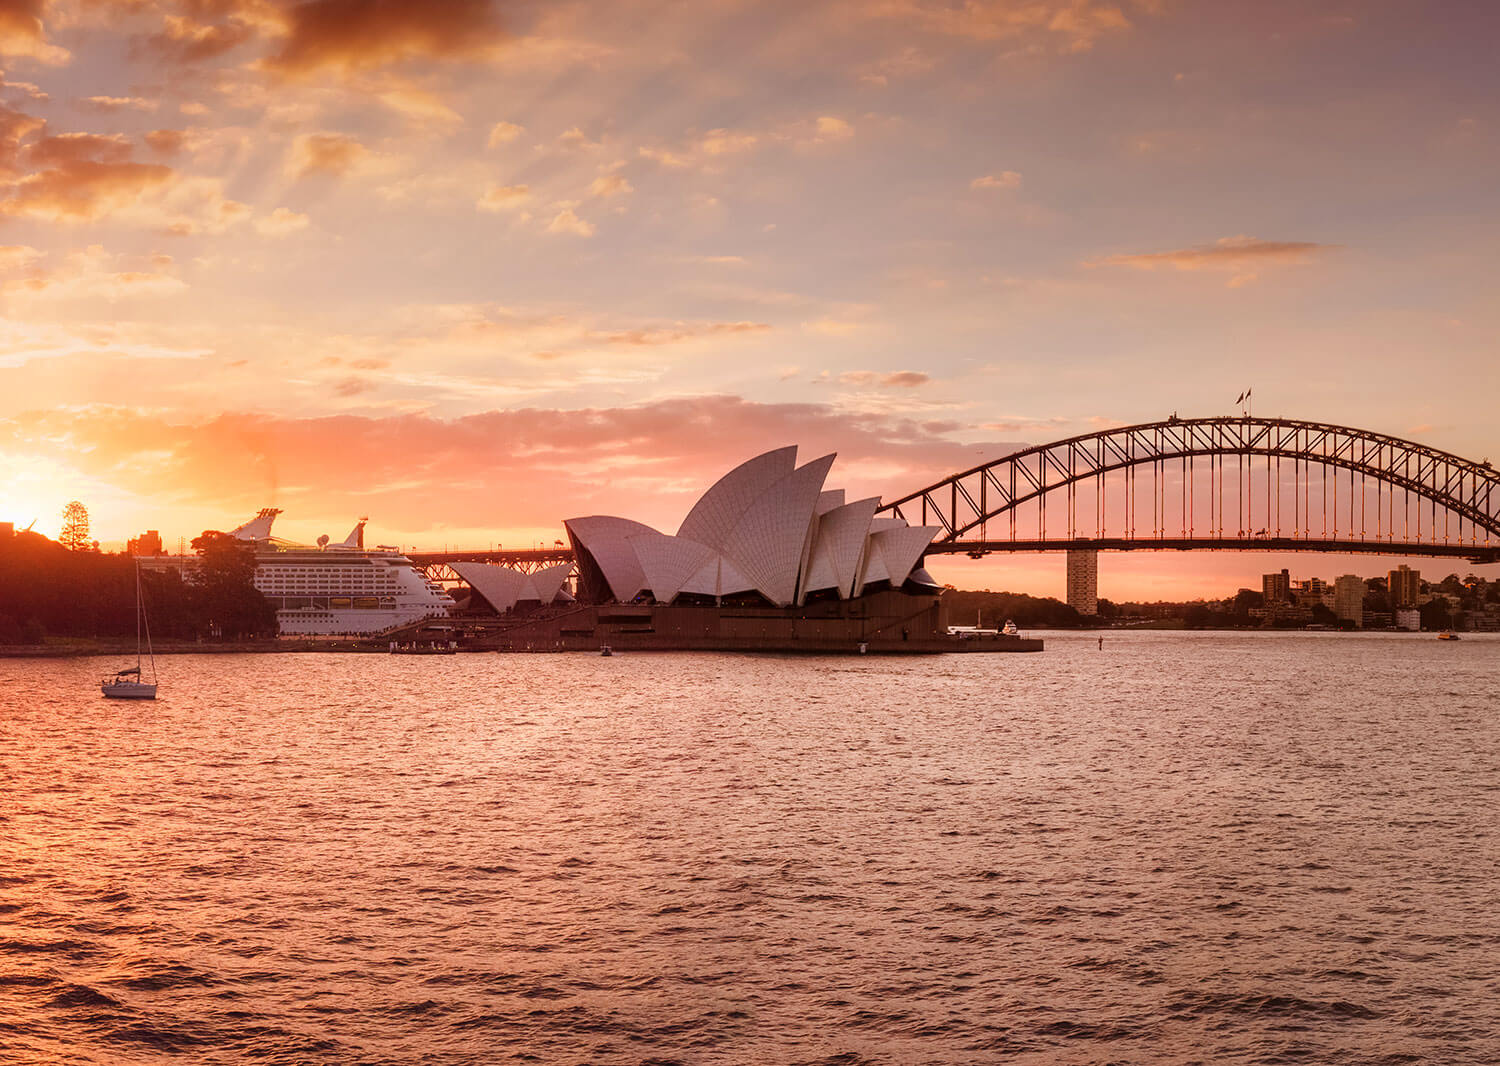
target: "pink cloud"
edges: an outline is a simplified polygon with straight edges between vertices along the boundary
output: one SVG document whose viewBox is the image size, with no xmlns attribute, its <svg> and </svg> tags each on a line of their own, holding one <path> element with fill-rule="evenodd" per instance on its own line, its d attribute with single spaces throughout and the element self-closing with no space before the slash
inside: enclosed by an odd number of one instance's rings
<svg viewBox="0 0 1500 1066">
<path fill-rule="evenodd" d="M 711 482 L 748 456 L 788 443 L 798 443 L 808 458 L 834 450 L 841 455 L 834 476 L 854 492 L 898 495 L 973 464 L 976 447 L 992 452 L 1007 446 L 962 444 L 950 439 L 954 423 L 842 411 L 823 404 L 758 404 L 727 395 L 661 400 L 631 407 L 494 411 L 445 421 L 424 416 L 285 418 L 251 414 L 227 414 L 192 424 L 119 409 L 39 412 L 0 422 L 0 443 L 43 454 L 115 486 L 203 516 L 202 523 L 227 523 L 256 508 L 273 504 L 312 516 L 380 512 L 386 526 L 416 531 L 447 528 L 551 528 L 575 513 L 619 513 L 670 527 Z M 343 383 L 353 393 L 364 387 L 357 377 Z"/>
</svg>

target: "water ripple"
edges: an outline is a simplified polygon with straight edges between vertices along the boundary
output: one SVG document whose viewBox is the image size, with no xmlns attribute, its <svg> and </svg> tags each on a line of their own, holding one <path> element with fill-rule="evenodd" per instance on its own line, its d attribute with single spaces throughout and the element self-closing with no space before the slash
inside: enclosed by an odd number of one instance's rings
<svg viewBox="0 0 1500 1066">
<path fill-rule="evenodd" d="M 865 659 L 683 655 L 587 656 L 175 656 L 162 662 L 164 700 L 126 709 L 96 697 L 102 662 L 0 660 L 0 1019 L 0 1062 L 114 1065 L 121 1062 L 447 1064 L 493 1061 L 629 1064 L 1148 1063 L 1491 1064 L 1500 1060 L 1500 929 L 1492 888 L 1500 872 L 1499 640 L 1478 636 L 1441 652 L 1418 636 L 1142 633 L 1113 636 L 1105 653 L 1084 636 L 1055 635 L 1044 656 Z"/>
</svg>

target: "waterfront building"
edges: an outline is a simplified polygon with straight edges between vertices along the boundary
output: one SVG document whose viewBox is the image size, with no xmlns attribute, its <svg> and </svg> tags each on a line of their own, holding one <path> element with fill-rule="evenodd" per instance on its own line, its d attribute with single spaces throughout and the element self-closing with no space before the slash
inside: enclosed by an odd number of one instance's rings
<svg viewBox="0 0 1500 1066">
<path fill-rule="evenodd" d="M 1420 594 L 1420 572 L 1402 564 L 1397 569 L 1389 571 L 1387 575 L 1388 590 L 1391 607 L 1395 609 L 1418 606 Z"/>
<path fill-rule="evenodd" d="M 794 651 L 847 654 L 1041 651 L 1043 641 L 1002 632 L 972 633 L 962 641 L 951 635 L 940 588 L 921 564 L 939 526 L 913 527 L 897 515 L 881 516 L 878 496 L 850 501 L 843 490 L 824 487 L 835 456 L 827 455 L 798 466 L 796 447 L 785 447 L 754 457 L 721 477 L 694 505 L 673 534 L 628 518 L 608 515 L 580 516 L 563 521 L 578 568 L 572 603 L 561 589 L 561 572 L 509 573 L 481 564 L 449 564 L 468 584 L 475 611 L 464 613 L 468 647 L 513 651 Z M 504 620 L 486 621 L 483 605 L 509 613 Z"/>
<path fill-rule="evenodd" d="M 1333 588 L 1333 611 L 1338 618 L 1353 622 L 1358 626 L 1363 626 L 1363 603 L 1367 587 L 1363 579 L 1355 575 L 1343 575 L 1335 580 Z"/>
<path fill-rule="evenodd" d="M 1098 612 L 1097 579 L 1097 551 L 1089 549 L 1067 551 L 1066 603 L 1084 616 L 1096 616 Z"/>
<path fill-rule="evenodd" d="M 1274 604 L 1291 602 L 1291 584 L 1288 570 L 1284 569 L 1278 574 L 1264 574 L 1262 589 L 1264 604 L 1269 607 Z"/>
<path fill-rule="evenodd" d="M 1394 624 L 1398 629 L 1416 632 L 1420 630 L 1421 626 L 1420 611 L 1413 607 L 1394 610 Z"/>
</svg>

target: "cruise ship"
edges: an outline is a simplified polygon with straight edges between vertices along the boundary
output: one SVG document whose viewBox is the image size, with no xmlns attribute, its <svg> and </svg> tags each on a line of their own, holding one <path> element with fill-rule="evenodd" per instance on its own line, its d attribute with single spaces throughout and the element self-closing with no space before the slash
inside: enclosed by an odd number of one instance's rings
<svg viewBox="0 0 1500 1066">
<path fill-rule="evenodd" d="M 398 548 L 382 545 L 368 550 L 364 544 L 365 519 L 360 520 L 342 543 L 331 543 L 327 536 L 320 537 L 317 546 L 300 545 L 272 537 L 270 528 L 281 509 L 263 508 L 254 518 L 232 531 L 233 536 L 255 544 L 257 565 L 253 585 L 275 606 L 281 635 L 346 635 L 371 634 L 427 618 L 447 616 L 455 603 L 446 591 L 426 577 Z"/>
</svg>

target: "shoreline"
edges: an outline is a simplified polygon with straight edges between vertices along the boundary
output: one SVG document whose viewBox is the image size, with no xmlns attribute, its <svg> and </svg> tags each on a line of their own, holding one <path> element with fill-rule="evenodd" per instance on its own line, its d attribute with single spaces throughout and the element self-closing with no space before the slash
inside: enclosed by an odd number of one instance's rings
<svg viewBox="0 0 1500 1066">
<path fill-rule="evenodd" d="M 182 641 L 171 642 L 153 649 L 156 656 L 187 654 L 294 654 L 317 653 L 359 654 L 390 654 L 388 640 L 371 641 L 351 638 L 342 640 L 279 639 L 216 644 Z M 1387 635 L 1433 636 L 1437 631 L 1412 631 L 1389 629 L 1312 630 L 1251 627 L 1206 627 L 1190 629 L 1183 627 L 1126 626 L 1126 627 L 1063 629 L 1036 627 L 1027 632 L 1092 636 L 1109 636 L 1132 632 L 1271 633 L 1323 636 L 1331 634 L 1364 636 Z M 0 659 L 55 659 L 96 657 L 133 656 L 136 650 L 133 642 L 99 641 L 44 645 L 0 645 Z M 458 647 L 458 653 L 549 651 L 553 648 L 491 647 Z M 979 650 L 965 647 L 922 648 L 925 653 L 964 652 Z M 743 648 L 683 649 L 684 650 L 744 651 Z M 871 654 L 884 654 L 889 650 L 883 648 Z M 648 650 L 666 651 L 671 649 L 657 648 Z M 1474 635 L 1487 635 L 1477 630 Z"/>
</svg>

